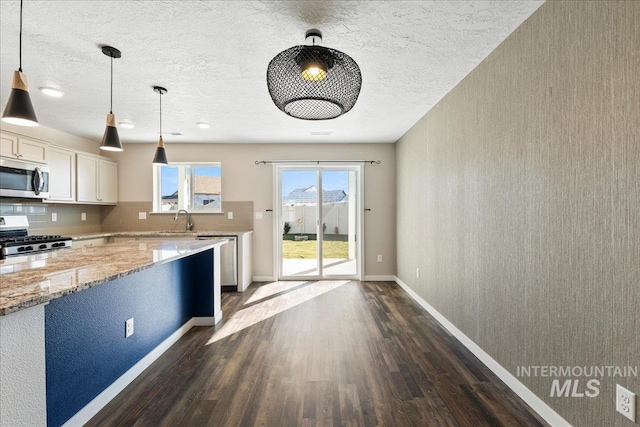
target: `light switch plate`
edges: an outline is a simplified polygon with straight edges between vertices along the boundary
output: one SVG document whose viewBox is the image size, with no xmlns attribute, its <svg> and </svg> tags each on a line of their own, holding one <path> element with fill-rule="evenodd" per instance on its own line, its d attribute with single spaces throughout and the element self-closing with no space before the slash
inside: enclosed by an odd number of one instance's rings
<svg viewBox="0 0 640 427">
<path fill-rule="evenodd" d="M 229 220 L 232 220 L 233 218 L 233 212 L 228 212 L 227 215 Z"/>
<path fill-rule="evenodd" d="M 377 261 L 378 263 L 382 263 L 383 261 L 382 255 L 378 255 L 377 257 Z"/>
<path fill-rule="evenodd" d="M 86 214 L 87 213 L 83 212 L 81 214 L 81 219 L 82 221 L 86 221 Z"/>
<path fill-rule="evenodd" d="M 139 212 L 138 216 L 139 218 L 139 220 L 145 220 L 147 217 L 146 212 Z"/>
<path fill-rule="evenodd" d="M 258 220 L 262 220 L 263 218 L 263 212 L 255 212 L 255 219 Z"/>
<path fill-rule="evenodd" d="M 52 222 L 56 222 L 57 220 L 57 212 L 56 214 L 55 212 L 51 214 L 51 220 Z"/>
</svg>

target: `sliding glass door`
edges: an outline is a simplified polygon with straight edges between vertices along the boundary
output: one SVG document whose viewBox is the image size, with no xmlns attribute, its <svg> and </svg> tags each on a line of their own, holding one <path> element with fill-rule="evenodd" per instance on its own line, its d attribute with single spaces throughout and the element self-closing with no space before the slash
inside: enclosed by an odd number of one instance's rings
<svg viewBox="0 0 640 427">
<path fill-rule="evenodd" d="M 361 167 L 357 165 L 333 165 L 308 167 L 302 166 L 276 166 L 277 182 L 277 208 L 276 216 L 277 240 L 277 267 L 279 279 L 323 279 L 327 278 L 354 279 L 362 279 L 361 253 L 361 238 L 362 204 L 360 200 L 360 181 Z"/>
</svg>

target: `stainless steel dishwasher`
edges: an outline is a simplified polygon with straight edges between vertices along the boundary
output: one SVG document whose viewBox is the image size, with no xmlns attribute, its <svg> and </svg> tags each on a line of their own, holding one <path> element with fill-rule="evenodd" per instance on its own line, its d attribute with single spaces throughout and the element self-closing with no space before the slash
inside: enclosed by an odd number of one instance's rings
<svg viewBox="0 0 640 427">
<path fill-rule="evenodd" d="M 198 240 L 205 240 L 215 238 L 221 238 L 228 239 L 228 242 L 220 247 L 221 281 L 221 290 L 229 292 L 229 291 L 236 292 L 237 290 L 238 271 L 237 266 L 237 235 L 203 235 L 198 237 Z"/>
</svg>

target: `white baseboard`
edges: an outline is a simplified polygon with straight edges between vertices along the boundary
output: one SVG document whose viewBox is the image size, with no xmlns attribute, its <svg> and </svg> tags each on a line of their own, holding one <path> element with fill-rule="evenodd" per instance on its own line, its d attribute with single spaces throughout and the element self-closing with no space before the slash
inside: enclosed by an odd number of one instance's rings
<svg viewBox="0 0 640 427">
<path fill-rule="evenodd" d="M 177 341 L 194 326 L 196 318 L 192 318 L 178 329 L 127 371 L 108 387 L 65 423 L 62 427 L 81 427 L 86 423 L 94 416 L 118 394 Z"/>
<path fill-rule="evenodd" d="M 193 326 L 213 326 L 217 323 L 215 319 L 215 317 L 196 317 L 192 318 L 193 322 Z"/>
<path fill-rule="evenodd" d="M 272 282 L 276 281 L 276 278 L 272 276 L 253 276 L 252 281 L 255 282 Z"/>
<path fill-rule="evenodd" d="M 390 281 L 395 282 L 396 280 L 396 276 L 392 275 L 365 275 L 364 280 L 365 281 Z"/>
<path fill-rule="evenodd" d="M 530 390 L 505 368 L 502 366 L 440 313 L 423 299 L 408 286 L 395 276 L 395 281 L 401 287 L 445 328 L 508 386 L 513 391 L 546 421 L 551 425 L 555 427 L 572 426 L 541 399 Z"/>
</svg>

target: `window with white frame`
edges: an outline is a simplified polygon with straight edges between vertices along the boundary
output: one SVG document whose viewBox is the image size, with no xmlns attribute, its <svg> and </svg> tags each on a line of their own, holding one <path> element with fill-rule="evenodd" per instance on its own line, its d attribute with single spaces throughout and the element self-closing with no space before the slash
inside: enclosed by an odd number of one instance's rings
<svg viewBox="0 0 640 427">
<path fill-rule="evenodd" d="M 221 212 L 221 163 L 172 163 L 168 165 L 155 165 L 153 176 L 154 191 L 153 202 L 153 212 L 170 212 L 184 209 L 190 212 Z"/>
</svg>

